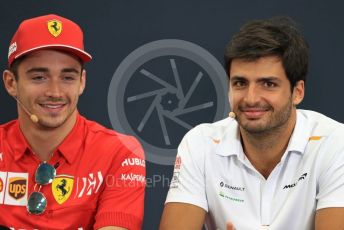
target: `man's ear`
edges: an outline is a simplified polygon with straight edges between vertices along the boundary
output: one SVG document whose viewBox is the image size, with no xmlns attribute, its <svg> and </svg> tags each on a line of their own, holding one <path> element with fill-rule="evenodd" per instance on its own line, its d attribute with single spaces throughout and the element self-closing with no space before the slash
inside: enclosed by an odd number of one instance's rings
<svg viewBox="0 0 344 230">
<path fill-rule="evenodd" d="M 81 83 L 79 89 L 79 96 L 82 94 L 85 88 L 86 84 L 86 71 L 87 70 L 83 69 L 81 75 Z"/>
<path fill-rule="evenodd" d="M 12 97 L 16 97 L 17 95 L 17 81 L 14 75 L 11 71 L 7 70 L 6 69 L 3 73 L 3 79 L 4 85 L 7 91 Z"/>
<path fill-rule="evenodd" d="M 305 93 L 305 85 L 303 80 L 301 80 L 297 82 L 296 83 L 293 89 L 293 104 L 296 105 L 297 105 L 301 103 L 304 97 Z"/>
</svg>

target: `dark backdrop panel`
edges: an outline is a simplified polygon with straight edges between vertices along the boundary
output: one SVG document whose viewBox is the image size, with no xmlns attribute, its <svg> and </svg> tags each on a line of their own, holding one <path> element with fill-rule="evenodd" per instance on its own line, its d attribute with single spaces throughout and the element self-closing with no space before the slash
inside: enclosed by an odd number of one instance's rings
<svg viewBox="0 0 344 230">
<path fill-rule="evenodd" d="M 341 102 L 344 82 L 343 71 L 344 32 L 343 28 L 344 22 L 343 5 L 342 1 L 277 1 L 273 0 L 257 1 L 233 1 L 229 0 L 217 1 L 196 0 L 180 1 L 164 1 L 160 0 L 150 1 L 131 1 L 125 0 L 97 1 L 23 1 L 13 0 L 11 1 L 1 1 L 0 6 L 2 12 L 0 24 L 1 37 L 0 50 L 0 63 L 1 69 L 6 69 L 8 46 L 11 38 L 20 21 L 27 18 L 49 13 L 55 13 L 78 22 L 82 27 L 85 33 L 86 50 L 93 54 L 93 61 L 85 66 L 88 72 L 86 91 L 80 101 L 79 108 L 80 112 L 90 119 L 95 120 L 107 127 L 113 128 L 108 114 L 108 100 L 109 86 L 116 70 L 122 61 L 134 50 L 150 42 L 165 39 L 177 39 L 191 42 L 205 49 L 221 63 L 225 44 L 244 22 L 251 19 L 264 18 L 279 15 L 288 15 L 295 19 L 300 25 L 310 45 L 310 67 L 306 87 L 306 98 L 300 107 L 321 112 L 344 123 L 344 109 Z M 170 179 L 172 175 L 173 166 L 147 162 L 147 178 L 149 182 L 146 195 L 144 229 L 157 229 Z M 16 109 L 15 102 L 7 95 L 1 83 L 0 90 L 0 124 L 16 118 Z M 152 86 L 148 79 L 146 84 Z M 175 58 L 171 56 L 167 60 Z"/>
</svg>

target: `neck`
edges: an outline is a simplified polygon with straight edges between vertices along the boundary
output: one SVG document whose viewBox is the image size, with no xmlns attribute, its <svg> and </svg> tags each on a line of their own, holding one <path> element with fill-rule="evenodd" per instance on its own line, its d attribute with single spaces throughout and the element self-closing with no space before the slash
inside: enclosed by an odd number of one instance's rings
<svg viewBox="0 0 344 230">
<path fill-rule="evenodd" d="M 266 178 L 267 178 L 275 167 L 280 161 L 287 147 L 296 123 L 296 110 L 293 110 L 290 119 L 283 125 L 274 129 L 259 134 L 249 133 L 240 127 L 240 131 L 244 150 L 245 154 L 250 161 L 253 166 Z"/>
<path fill-rule="evenodd" d="M 77 111 L 74 111 L 68 119 L 61 125 L 55 128 L 50 128 L 44 127 L 39 124 L 34 124 L 26 114 L 19 114 L 20 129 L 25 137 L 36 156 L 42 161 L 48 161 L 52 156 L 54 152 L 58 146 L 66 137 L 70 133 L 74 126 L 76 122 L 77 115 Z"/>
</svg>

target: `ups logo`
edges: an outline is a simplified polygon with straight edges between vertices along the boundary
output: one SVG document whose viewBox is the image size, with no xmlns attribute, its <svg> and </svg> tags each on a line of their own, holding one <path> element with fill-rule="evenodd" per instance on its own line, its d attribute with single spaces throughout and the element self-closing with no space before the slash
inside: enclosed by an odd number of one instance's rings
<svg viewBox="0 0 344 230">
<path fill-rule="evenodd" d="M 27 181 L 26 178 L 20 177 L 14 177 L 9 179 L 9 188 L 8 192 L 11 197 L 17 200 L 20 199 L 25 196 L 26 192 L 26 185 Z"/>
</svg>

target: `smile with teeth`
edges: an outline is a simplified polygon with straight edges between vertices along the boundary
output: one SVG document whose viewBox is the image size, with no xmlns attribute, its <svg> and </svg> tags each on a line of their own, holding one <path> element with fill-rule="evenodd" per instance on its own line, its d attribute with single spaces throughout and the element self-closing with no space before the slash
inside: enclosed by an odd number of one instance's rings
<svg viewBox="0 0 344 230">
<path fill-rule="evenodd" d="M 61 108 L 66 104 L 41 104 L 39 105 L 45 108 L 52 109 L 57 109 Z"/>
</svg>

